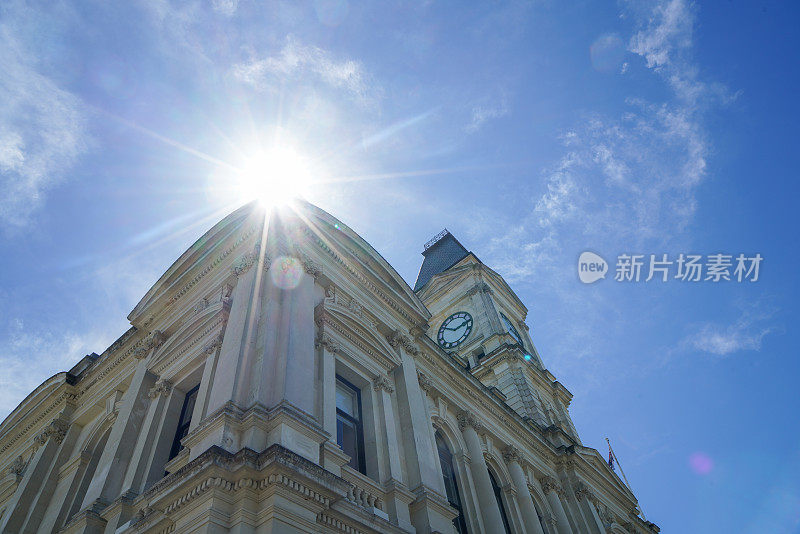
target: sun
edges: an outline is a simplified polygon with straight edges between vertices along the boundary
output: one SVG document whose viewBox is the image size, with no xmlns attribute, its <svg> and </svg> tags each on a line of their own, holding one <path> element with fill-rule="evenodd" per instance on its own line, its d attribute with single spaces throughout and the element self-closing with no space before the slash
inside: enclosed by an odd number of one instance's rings
<svg viewBox="0 0 800 534">
<path fill-rule="evenodd" d="M 307 159 L 291 146 L 277 146 L 266 150 L 259 151 L 246 158 L 238 170 L 236 187 L 238 197 L 243 201 L 257 200 L 266 207 L 274 207 L 287 203 L 293 199 L 303 195 L 311 180 L 311 171 Z"/>
</svg>

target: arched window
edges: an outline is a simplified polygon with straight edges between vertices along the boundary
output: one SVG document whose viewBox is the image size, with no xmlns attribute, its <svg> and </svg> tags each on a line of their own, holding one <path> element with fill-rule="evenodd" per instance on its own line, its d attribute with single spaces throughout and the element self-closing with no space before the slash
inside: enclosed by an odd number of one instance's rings
<svg viewBox="0 0 800 534">
<path fill-rule="evenodd" d="M 446 494 L 449 504 L 458 511 L 458 516 L 453 519 L 454 526 L 458 534 L 467 534 L 467 528 L 460 500 L 457 481 L 451 453 L 440 433 L 438 431 L 435 436 L 442 472 Z"/>
<path fill-rule="evenodd" d="M 503 523 L 506 534 L 511 534 L 509 523 L 506 510 L 502 499 L 501 490 L 496 482 L 495 478 L 490 470 L 489 474 L 492 487 L 494 493 L 500 510 Z"/>
</svg>

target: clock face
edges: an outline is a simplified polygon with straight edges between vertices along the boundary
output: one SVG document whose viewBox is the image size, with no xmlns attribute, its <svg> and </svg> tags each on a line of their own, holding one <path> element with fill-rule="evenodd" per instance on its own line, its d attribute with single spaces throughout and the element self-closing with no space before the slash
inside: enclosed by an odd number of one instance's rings
<svg viewBox="0 0 800 534">
<path fill-rule="evenodd" d="M 438 334 L 438 342 L 441 347 L 445 349 L 450 349 L 455 347 L 462 343 L 469 335 L 472 329 L 473 324 L 473 320 L 470 314 L 466 312 L 457 312 L 445 319 L 440 328 Z"/>
<path fill-rule="evenodd" d="M 522 338 L 510 320 L 507 316 L 501 313 L 501 316 L 509 333 L 516 339 L 520 346 L 523 346 Z"/>
</svg>

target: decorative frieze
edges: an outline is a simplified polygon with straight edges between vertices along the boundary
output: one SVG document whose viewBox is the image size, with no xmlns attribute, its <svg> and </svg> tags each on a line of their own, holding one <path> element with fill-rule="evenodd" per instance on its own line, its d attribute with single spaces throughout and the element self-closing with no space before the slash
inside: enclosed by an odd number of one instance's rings
<svg viewBox="0 0 800 534">
<path fill-rule="evenodd" d="M 162 395 L 167 396 L 171 393 L 173 386 L 171 382 L 165 379 L 158 379 L 155 384 L 150 390 L 148 394 L 149 398 L 154 399 Z"/>
<path fill-rule="evenodd" d="M 378 391 L 383 390 L 390 394 L 394 393 L 394 388 L 390 380 L 386 376 L 380 375 L 375 380 L 373 384 L 373 390 L 377 392 Z"/>
</svg>

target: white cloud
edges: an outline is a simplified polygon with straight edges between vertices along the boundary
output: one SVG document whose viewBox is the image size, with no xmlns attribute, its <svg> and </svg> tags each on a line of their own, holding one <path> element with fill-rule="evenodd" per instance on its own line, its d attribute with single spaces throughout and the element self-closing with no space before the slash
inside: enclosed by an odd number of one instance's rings
<svg viewBox="0 0 800 534">
<path fill-rule="evenodd" d="M 684 0 L 669 0 L 658 3 L 646 19 L 646 26 L 638 31 L 630 40 L 629 49 L 633 52 L 644 57 L 649 68 L 659 69 L 668 65 L 675 60 L 676 56 L 691 48 L 695 18 L 694 8 Z"/>
<path fill-rule="evenodd" d="M 66 170 L 73 165 L 86 146 L 85 121 L 79 99 L 59 86 L 52 80 L 37 70 L 35 59 L 29 56 L 22 42 L 15 37 L 12 13 L 0 26 L 0 62 L 3 66 L 3 74 L 0 78 L 0 187 L 4 191 L 0 198 L 0 224 L 8 229 L 23 227 L 29 222 L 31 215 L 43 204 L 46 192 L 62 179 Z"/>
<path fill-rule="evenodd" d="M 685 344 L 696 350 L 720 356 L 725 356 L 742 351 L 759 351 L 764 337 L 769 334 L 778 331 L 777 327 L 767 324 L 768 320 L 773 316 L 772 312 L 765 312 L 756 305 L 744 310 L 741 315 L 733 324 L 725 325 L 714 323 L 707 323 L 699 326 L 696 331 L 685 339 Z"/>
<path fill-rule="evenodd" d="M 212 6 L 215 11 L 223 15 L 228 16 L 232 16 L 236 11 L 238 7 L 238 0 L 212 0 Z"/>
<path fill-rule="evenodd" d="M 509 114 L 509 110 L 506 97 L 504 96 L 495 101 L 476 105 L 472 108 L 471 117 L 471 121 L 466 128 L 467 132 L 473 133 L 480 129 L 487 121 L 503 117 Z"/>
<path fill-rule="evenodd" d="M 241 81 L 260 89 L 279 87 L 288 80 L 303 81 L 314 79 L 321 81 L 332 87 L 343 89 L 362 102 L 368 103 L 379 96 L 381 90 L 374 85 L 362 64 L 358 61 L 349 59 L 337 60 L 327 51 L 317 47 L 304 45 L 290 37 L 285 45 L 277 54 L 263 58 L 255 59 L 235 65 L 233 69 L 234 76 Z"/>
</svg>

